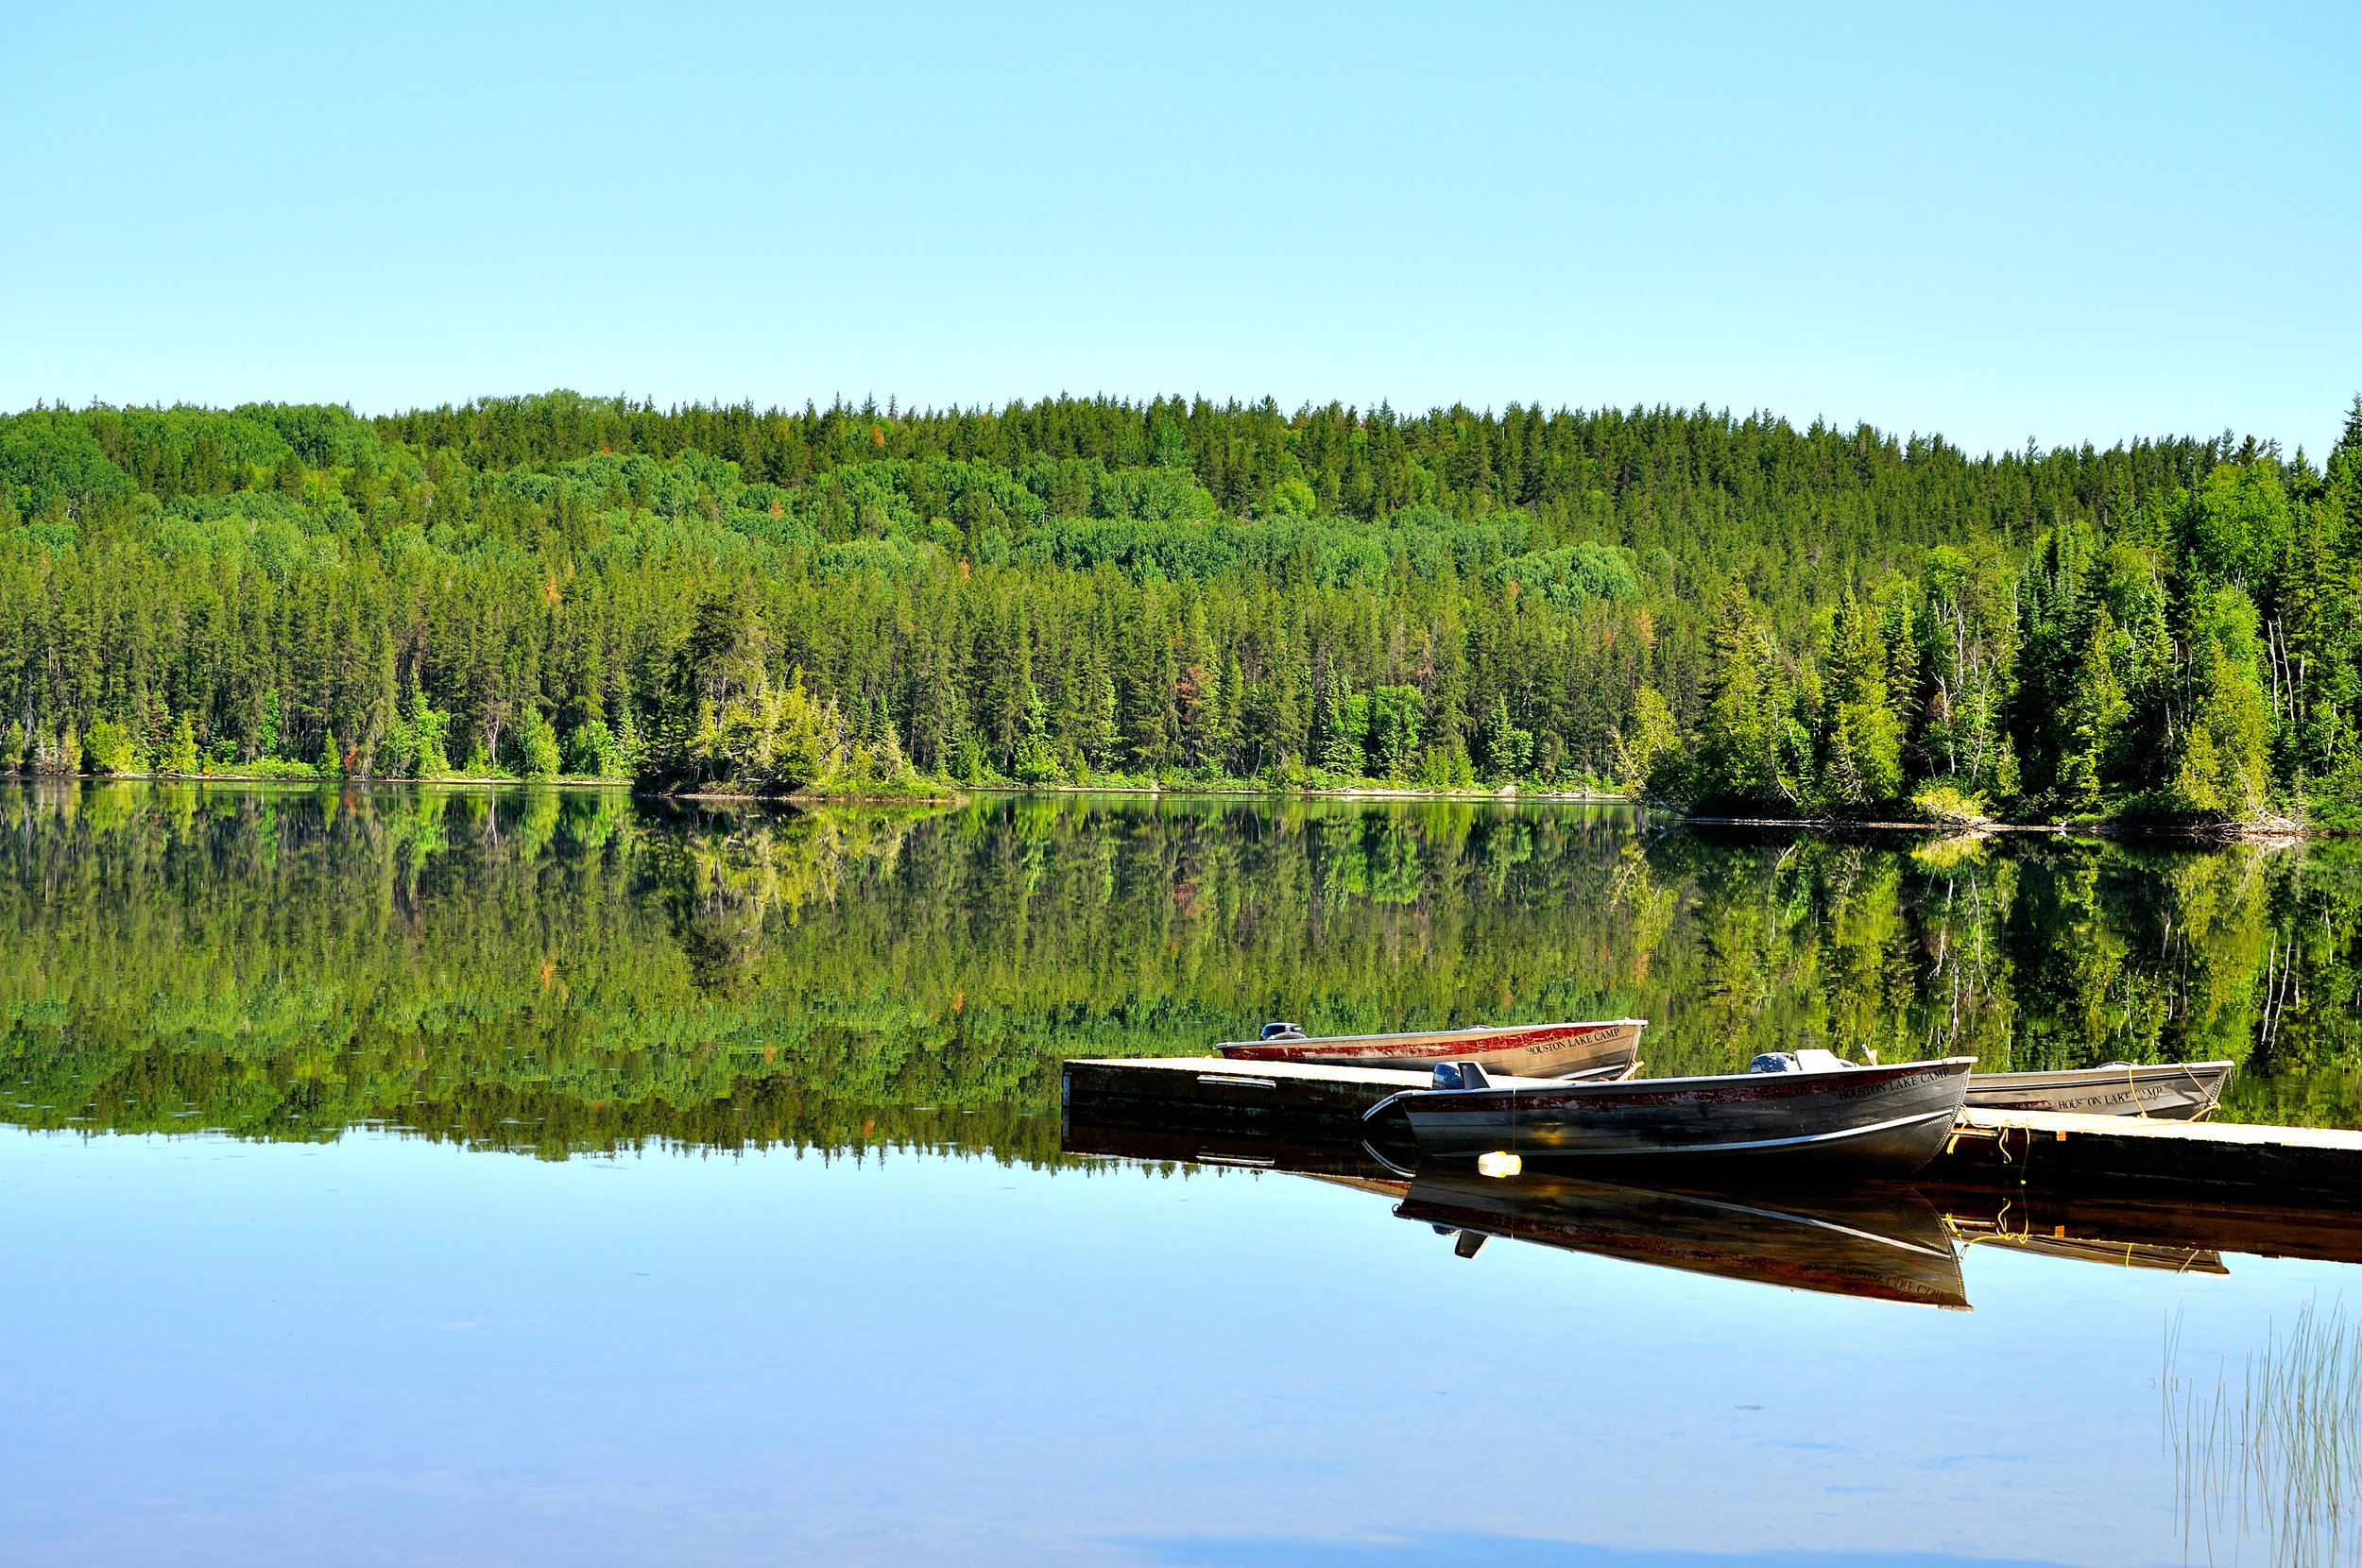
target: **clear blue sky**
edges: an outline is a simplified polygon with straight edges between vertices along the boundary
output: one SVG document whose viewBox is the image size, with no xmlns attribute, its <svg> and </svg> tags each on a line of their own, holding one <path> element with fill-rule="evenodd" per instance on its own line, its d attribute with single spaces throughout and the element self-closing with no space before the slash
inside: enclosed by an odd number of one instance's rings
<svg viewBox="0 0 2362 1568">
<path fill-rule="evenodd" d="M 341 401 L 365 412 L 552 386 L 679 399 L 990 402 L 1065 391 L 1434 404 L 1703 404 L 1943 434 L 1974 449 L 2234 428 L 2322 451 L 2362 378 L 2362 5 L 2304 8 L 1452 8 L 757 7 L 9 7 L 1 128 L 11 153 L 0 246 L 0 402 Z"/>
</svg>

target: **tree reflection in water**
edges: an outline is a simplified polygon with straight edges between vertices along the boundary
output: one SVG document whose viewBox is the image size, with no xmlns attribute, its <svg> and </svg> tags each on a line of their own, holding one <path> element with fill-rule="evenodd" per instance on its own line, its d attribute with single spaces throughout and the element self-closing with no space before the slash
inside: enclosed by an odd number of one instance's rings
<svg viewBox="0 0 2362 1568">
<path fill-rule="evenodd" d="M 980 796 L 954 810 L 790 809 L 637 801 L 615 790 L 220 787 L 120 782 L 0 788 L 0 1116 L 26 1125 L 322 1139 L 362 1124 L 554 1156 L 657 1139 L 708 1147 L 924 1145 L 1055 1163 L 1058 1061 L 1070 1054 L 1189 1054 L 1282 1016 L 1325 1033 L 1632 1014 L 1652 1020 L 1644 1050 L 1652 1075 L 1734 1070 L 1759 1050 L 1818 1045 L 1910 1057 L 1971 1052 L 1994 1069 L 2226 1056 L 2245 1062 L 2226 1116 L 2352 1124 L 2362 1044 L 2362 853 L 2344 844 L 2195 851 L 2033 835 L 1941 839 L 1702 831 L 1646 822 L 1625 806 L 1155 796 Z"/>
</svg>

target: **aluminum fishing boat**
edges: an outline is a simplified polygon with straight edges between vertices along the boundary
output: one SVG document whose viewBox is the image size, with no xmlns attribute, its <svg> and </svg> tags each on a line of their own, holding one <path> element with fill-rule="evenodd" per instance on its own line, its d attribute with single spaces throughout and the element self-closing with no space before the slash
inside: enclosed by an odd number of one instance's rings
<svg viewBox="0 0 2362 1568">
<path fill-rule="evenodd" d="M 1364 1120 L 1402 1116 L 1423 1156 L 1469 1159 L 1496 1151 L 1570 1166 L 1665 1166 L 1685 1163 L 1836 1167 L 1906 1176 L 1932 1160 L 1957 1123 L 1975 1058 L 1956 1058 L 1823 1071 L 1769 1065 L 1743 1074 L 1583 1083 L 1495 1077 L 1474 1063 L 1446 1064 L 1435 1069 L 1436 1087 L 1402 1091 L 1371 1108 Z"/>
<path fill-rule="evenodd" d="M 1975 1110 L 2020 1110 L 2187 1120 L 2201 1120 L 2216 1109 L 2235 1065 L 2228 1060 L 2198 1063 L 2144 1065 L 2119 1063 L 2085 1069 L 1971 1075 L 1965 1103 Z"/>
<path fill-rule="evenodd" d="M 1488 1073 L 1544 1079 L 1617 1079 L 1628 1077 L 1638 1065 L 1637 1050 L 1645 1020 L 1626 1019 L 1484 1027 L 1435 1031 L 1312 1038 L 1292 1023 L 1268 1023 L 1258 1040 L 1219 1043 L 1214 1049 L 1233 1060 L 1299 1063 L 1319 1065 L 1425 1071 L 1442 1062 L 1475 1061 Z"/>
</svg>

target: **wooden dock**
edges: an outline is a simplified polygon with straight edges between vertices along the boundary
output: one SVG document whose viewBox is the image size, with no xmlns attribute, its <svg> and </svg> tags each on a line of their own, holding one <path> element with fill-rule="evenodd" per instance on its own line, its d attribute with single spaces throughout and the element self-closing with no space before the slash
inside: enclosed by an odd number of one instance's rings
<svg viewBox="0 0 2362 1568">
<path fill-rule="evenodd" d="M 2362 1132 L 2063 1114 L 1969 1110 L 1944 1152 L 1921 1174 L 1925 1182 L 2012 1187 L 2143 1192 L 2217 1192 L 2249 1200 L 2314 1204 L 2362 1202 Z M 1261 1136 L 1303 1146 L 1340 1140 L 1352 1147 L 1369 1131 L 1361 1114 L 1391 1095 L 1429 1085 L 1428 1073 L 1194 1058 L 1073 1059 L 1064 1065 L 1063 1099 L 1068 1116 L 1094 1126 Z"/>
<path fill-rule="evenodd" d="M 1429 1072 L 1193 1058 L 1071 1059 L 1063 1065 L 1063 1102 L 1070 1116 L 1087 1113 L 1092 1121 L 1104 1125 L 1235 1130 L 1306 1131 L 1309 1124 L 1334 1123 L 1342 1129 L 1357 1124 L 1365 1111 L 1396 1092 L 1431 1086 Z"/>
<path fill-rule="evenodd" d="M 1929 1180 L 2006 1181 L 2028 1186 L 2134 1188 L 2247 1189 L 2295 1200 L 2362 1199 L 2362 1132 L 2017 1111 L 1964 1110 L 1960 1126 L 1946 1150 L 1923 1174 Z"/>
</svg>

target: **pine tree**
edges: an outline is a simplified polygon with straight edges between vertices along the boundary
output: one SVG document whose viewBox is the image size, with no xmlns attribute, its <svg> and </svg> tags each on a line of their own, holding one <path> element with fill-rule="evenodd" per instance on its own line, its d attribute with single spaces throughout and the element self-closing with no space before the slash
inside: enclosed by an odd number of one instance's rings
<svg viewBox="0 0 2362 1568">
<path fill-rule="evenodd" d="M 1369 753 L 1387 778 L 1399 782 L 1408 777 L 1411 760 L 1419 746 L 1424 699 L 1415 687 L 1395 685 L 1376 688 L 1370 694 L 1370 718 Z"/>
<path fill-rule="evenodd" d="M 2022 741 L 2020 750 L 2035 790 L 2045 793 L 2056 784 L 2060 758 L 2065 744 L 2065 717 L 2073 701 L 2073 673 L 2080 659 L 2088 601 L 2084 583 L 2092 546 L 2080 524 L 2051 529 L 2041 537 L 2022 585 L 2019 617 L 2016 703 L 2010 728 Z"/>
<path fill-rule="evenodd" d="M 1901 788 L 1900 743 L 1902 727 L 1891 702 L 1891 668 L 1876 609 L 1849 594 L 1841 601 L 1833 627 L 1823 688 L 1825 737 L 1821 779 L 1821 797 L 1842 807 L 1857 807 L 1895 797 Z"/>
<path fill-rule="evenodd" d="M 173 728 L 171 741 L 162 771 L 185 776 L 199 773 L 199 760 L 193 721 L 189 713 L 183 711 L 178 718 Z"/>
<path fill-rule="evenodd" d="M 1104 771 L 1120 770 L 1121 761 L 1118 691 L 1113 676 L 1103 668 L 1096 671 L 1087 689 L 1089 694 L 1086 752 L 1093 767 Z"/>
<path fill-rule="evenodd" d="M 2263 810 L 2268 782 L 2268 722 L 2266 699 L 2254 671 L 2257 639 L 2253 605 L 2241 589 L 2213 588 L 2195 609 L 2191 675 L 2186 688 L 2186 716 L 2181 727 L 2179 751 L 2166 791 L 2170 804 L 2182 812 L 2237 820 Z"/>
<path fill-rule="evenodd" d="M 2088 811 L 2100 806 L 2102 788 L 2117 775 L 2116 755 L 2131 707 L 2116 672 L 2116 628 L 2107 605 L 2096 605 L 2083 655 L 2077 667 L 2073 687 L 2074 697 L 2065 724 L 2066 737 L 2058 768 L 2058 791 L 2063 802 L 2072 809 Z"/>
<path fill-rule="evenodd" d="M 450 727 L 449 712 L 429 707 L 423 692 L 414 689 L 410 723 L 416 749 L 415 770 L 417 776 L 430 779 L 450 774 L 451 766 L 446 748 Z"/>
<path fill-rule="evenodd" d="M 1712 639 L 1710 674 L 1699 727 L 1696 760 L 1688 785 L 1701 800 L 1737 804 L 1793 805 L 1800 796 L 1783 761 L 1787 695 L 1775 652 L 1744 589 L 1736 587 L 1725 598 L 1722 615 Z"/>
<path fill-rule="evenodd" d="M 1241 712 L 1243 701 L 1245 682 L 1240 659 L 1234 648 L 1222 661 L 1215 709 L 1207 720 L 1207 742 L 1215 764 L 1224 775 L 1236 776 L 1240 770 L 1238 755 Z"/>
<path fill-rule="evenodd" d="M 1611 732 L 1613 764 L 1617 780 L 1627 795 L 1679 793 L 1682 788 L 1678 774 L 1664 774 L 1664 763 L 1679 761 L 1680 733 L 1668 703 L 1653 686 L 1642 685 L 1635 693 L 1628 724 Z"/>
<path fill-rule="evenodd" d="M 1020 782 L 1038 785 L 1057 782 L 1061 775 L 1056 755 L 1050 742 L 1047 704 L 1039 689 L 1028 681 L 1026 690 L 1024 731 L 1017 750 L 1012 775 Z"/>
<path fill-rule="evenodd" d="M 1495 696 L 1484 735 L 1488 774 L 1492 782 L 1499 784 L 1514 783 L 1525 775 L 1532 763 L 1533 752 L 1533 737 L 1531 731 L 1516 725 L 1513 720 L 1504 692 Z"/>
<path fill-rule="evenodd" d="M 1322 740 L 1319 757 L 1320 767 L 1336 782 L 1350 782 L 1363 775 L 1366 753 L 1367 696 L 1353 691 L 1344 675 L 1333 673 L 1324 699 L 1322 717 Z"/>
<path fill-rule="evenodd" d="M 529 706 L 525 709 L 519 729 L 519 748 L 522 754 L 522 771 L 526 777 L 539 779 L 556 776 L 562 767 L 560 748 L 555 727 L 539 708 Z"/>
</svg>

